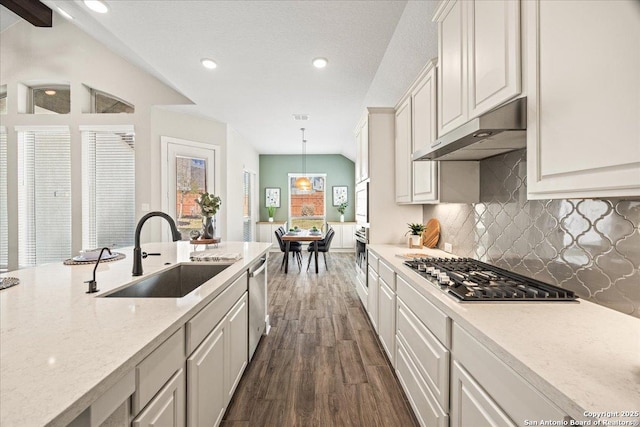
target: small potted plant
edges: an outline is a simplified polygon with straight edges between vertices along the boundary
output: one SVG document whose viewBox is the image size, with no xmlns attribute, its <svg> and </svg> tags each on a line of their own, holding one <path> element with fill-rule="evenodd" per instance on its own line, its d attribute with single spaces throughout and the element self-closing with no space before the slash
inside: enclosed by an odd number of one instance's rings
<svg viewBox="0 0 640 427">
<path fill-rule="evenodd" d="M 416 223 L 408 223 L 409 231 L 405 234 L 411 233 L 409 243 L 410 247 L 421 247 L 421 240 L 422 236 L 421 235 L 425 228 L 424 224 Z"/>
<path fill-rule="evenodd" d="M 348 206 L 348 203 L 346 202 L 342 202 L 337 208 L 337 209 L 340 214 L 340 222 L 344 222 L 344 215 L 345 211 Z"/>
<path fill-rule="evenodd" d="M 213 194 L 203 192 L 195 202 L 200 206 L 203 219 L 203 232 L 201 236 L 204 239 L 212 239 L 215 235 L 215 225 L 213 219 L 221 205 L 221 198 Z"/>
<path fill-rule="evenodd" d="M 269 218 L 268 219 L 269 222 L 273 222 L 276 210 L 276 207 L 271 205 L 267 207 L 268 213 Z"/>
</svg>

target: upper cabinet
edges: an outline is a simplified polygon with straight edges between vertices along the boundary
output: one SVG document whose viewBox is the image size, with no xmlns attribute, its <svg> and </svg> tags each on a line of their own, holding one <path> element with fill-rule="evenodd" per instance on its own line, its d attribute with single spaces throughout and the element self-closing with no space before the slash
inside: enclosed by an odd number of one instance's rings
<svg viewBox="0 0 640 427">
<path fill-rule="evenodd" d="M 521 91 L 520 82 L 520 1 L 514 0 L 473 1 L 453 0 L 445 0 L 440 5 L 433 19 L 438 23 L 438 53 L 440 60 L 438 68 L 438 135 L 441 136 L 483 113 L 518 95 Z"/>
<path fill-rule="evenodd" d="M 432 60 L 423 69 L 416 80 L 396 107 L 395 122 L 395 185 L 396 203 L 416 203 L 423 204 L 444 202 L 459 203 L 470 203 L 477 202 L 479 198 L 479 162 L 454 162 L 412 161 L 412 153 L 433 144 L 437 137 L 436 78 L 436 61 Z"/>
<path fill-rule="evenodd" d="M 527 48 L 527 163 L 528 198 L 536 199 L 640 196 L 640 65 L 640 14 L 636 0 L 610 2 L 525 1 Z"/>
<path fill-rule="evenodd" d="M 356 161 L 355 170 L 356 184 L 369 178 L 369 147 L 368 124 L 367 115 L 358 125 L 355 131 L 357 153 L 356 154 Z"/>
</svg>

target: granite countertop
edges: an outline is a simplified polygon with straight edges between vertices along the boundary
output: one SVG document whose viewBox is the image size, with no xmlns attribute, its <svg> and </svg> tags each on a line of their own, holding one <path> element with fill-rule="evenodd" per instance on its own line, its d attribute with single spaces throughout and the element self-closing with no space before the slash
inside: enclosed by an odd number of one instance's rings
<svg viewBox="0 0 640 427">
<path fill-rule="evenodd" d="M 404 260 L 396 255 L 419 252 L 434 256 L 452 256 L 439 250 L 417 250 L 399 246 L 370 244 L 368 248 L 380 257 L 430 301 L 448 315 L 567 414 L 578 420 L 585 419 L 585 412 L 640 411 L 640 319 L 607 308 L 581 299 L 577 302 L 531 303 L 461 303 L 405 265 Z M 631 422 L 639 418 L 620 418 Z"/>
<path fill-rule="evenodd" d="M 86 294 L 87 286 L 84 281 L 91 279 L 94 264 L 69 266 L 58 263 L 9 272 L 1 276 L 19 277 L 21 284 L 0 292 L 0 426 L 17 426 L 66 425 L 203 307 L 270 248 L 270 243 L 225 242 L 218 245 L 221 253 L 241 253 L 241 259 L 183 298 L 101 298 L 99 297 L 136 279 L 131 276 L 132 262 L 132 248 L 116 249 L 127 257 L 123 260 L 100 264 L 96 273 L 99 294 Z M 143 259 L 144 276 L 189 260 L 189 255 L 195 248 L 187 242 L 142 244 L 143 251 L 163 254 Z"/>
</svg>

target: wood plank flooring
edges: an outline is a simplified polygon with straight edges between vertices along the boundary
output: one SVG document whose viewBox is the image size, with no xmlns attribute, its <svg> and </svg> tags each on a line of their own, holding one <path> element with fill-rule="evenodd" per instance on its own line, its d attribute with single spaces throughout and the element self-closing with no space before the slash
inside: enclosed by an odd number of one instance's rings
<svg viewBox="0 0 640 427">
<path fill-rule="evenodd" d="M 268 307 L 272 328 L 270 334 L 263 337 L 252 361 L 245 372 L 223 419 L 222 426 L 418 426 L 417 422 L 371 326 L 354 288 L 355 274 L 353 254 L 329 253 L 329 272 L 320 258 L 320 273 L 316 275 L 312 265 L 309 271 L 298 272 L 297 265 L 292 265 L 287 275 L 280 271 L 281 253 L 271 253 L 268 268 Z"/>
</svg>

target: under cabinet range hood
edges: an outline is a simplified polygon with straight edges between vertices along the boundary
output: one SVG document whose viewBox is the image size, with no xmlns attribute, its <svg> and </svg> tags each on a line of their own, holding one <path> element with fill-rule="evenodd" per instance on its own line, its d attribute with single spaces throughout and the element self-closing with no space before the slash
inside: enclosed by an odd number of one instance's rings
<svg viewBox="0 0 640 427">
<path fill-rule="evenodd" d="M 526 96 L 512 101 L 469 121 L 439 138 L 430 146 L 413 153 L 412 160 L 417 161 L 435 160 L 444 161 L 479 160 L 526 147 Z"/>
</svg>

